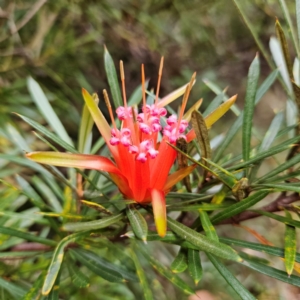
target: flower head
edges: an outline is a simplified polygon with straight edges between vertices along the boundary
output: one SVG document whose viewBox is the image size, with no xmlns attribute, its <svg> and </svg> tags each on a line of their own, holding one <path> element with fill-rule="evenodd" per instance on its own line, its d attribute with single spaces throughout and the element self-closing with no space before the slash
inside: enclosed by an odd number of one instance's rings
<svg viewBox="0 0 300 300">
<path fill-rule="evenodd" d="M 126 199 L 131 199 L 141 204 L 152 203 L 156 226 L 159 234 L 164 237 L 166 230 L 166 211 L 165 196 L 175 184 L 193 171 L 194 165 L 188 166 L 177 171 L 170 175 L 170 171 L 176 159 L 177 153 L 169 144 L 176 144 L 177 139 L 182 138 L 188 142 L 195 137 L 193 130 L 188 131 L 188 125 L 189 117 L 184 116 L 185 107 L 192 87 L 195 81 L 195 73 L 191 79 L 190 83 L 159 101 L 158 96 L 163 63 L 162 58 L 159 73 L 159 77 L 154 104 L 148 106 L 146 99 L 144 68 L 142 64 L 142 76 L 143 104 L 140 112 L 135 108 L 127 105 L 125 87 L 125 79 L 122 62 L 121 66 L 121 77 L 124 105 L 116 108 L 116 114 L 122 125 L 117 128 L 111 106 L 106 91 L 104 91 L 104 98 L 111 117 L 112 129 L 109 125 L 90 94 L 83 88 L 83 97 L 88 108 L 111 153 L 112 160 L 102 156 L 82 154 L 76 154 L 48 152 L 35 152 L 27 154 L 27 157 L 38 162 L 54 165 L 99 170 L 108 172 L 120 191 Z M 179 115 L 171 115 L 167 117 L 167 110 L 163 107 L 184 93 L 182 106 Z"/>
</svg>

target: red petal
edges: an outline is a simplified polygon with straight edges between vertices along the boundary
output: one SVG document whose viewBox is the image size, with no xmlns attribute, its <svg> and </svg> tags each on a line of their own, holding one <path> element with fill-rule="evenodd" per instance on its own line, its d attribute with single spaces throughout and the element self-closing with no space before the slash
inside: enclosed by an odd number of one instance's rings
<svg viewBox="0 0 300 300">
<path fill-rule="evenodd" d="M 150 183 L 151 187 L 160 190 L 162 190 L 166 182 L 168 175 L 177 155 L 177 152 L 171 147 L 167 144 L 165 140 L 162 140 L 159 147 L 159 153 L 155 160 L 154 164 L 151 167 L 151 181 Z"/>
</svg>

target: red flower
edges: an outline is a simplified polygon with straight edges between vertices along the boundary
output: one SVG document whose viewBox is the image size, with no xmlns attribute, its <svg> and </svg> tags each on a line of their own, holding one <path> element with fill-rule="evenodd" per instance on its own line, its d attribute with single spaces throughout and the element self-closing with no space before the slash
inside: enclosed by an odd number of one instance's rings
<svg viewBox="0 0 300 300">
<path fill-rule="evenodd" d="M 82 154 L 77 154 L 50 152 L 38 152 L 28 153 L 27 157 L 37 162 L 58 166 L 72 167 L 99 170 L 108 172 L 120 191 L 126 199 L 130 199 L 142 204 L 152 203 L 155 221 L 158 233 L 163 237 L 166 232 L 166 211 L 165 196 L 175 184 L 193 171 L 194 165 L 183 168 L 169 175 L 171 168 L 176 160 L 177 153 L 168 143 L 175 145 L 178 138 L 183 138 L 189 141 L 195 137 L 193 130 L 186 135 L 190 114 L 183 115 L 189 94 L 195 79 L 195 73 L 189 84 L 181 88 L 159 101 L 158 97 L 159 83 L 154 104 L 150 105 L 146 104 L 143 65 L 142 67 L 142 77 L 143 101 L 142 112 L 138 113 L 136 108 L 127 106 L 122 68 L 121 71 L 124 105 L 116 109 L 116 114 L 123 124 L 118 129 L 116 125 L 106 91 L 104 91 L 104 97 L 110 113 L 113 127 L 111 128 L 91 96 L 86 90 L 82 89 L 83 97 L 90 112 L 112 155 L 112 160 L 102 156 Z M 166 118 L 167 110 L 163 107 L 184 93 L 184 97 L 179 116 L 173 115 Z M 162 125 L 162 119 L 166 120 L 166 125 Z M 197 102 L 199 108 L 201 100 Z M 160 74 L 162 68 L 161 63 Z"/>
</svg>

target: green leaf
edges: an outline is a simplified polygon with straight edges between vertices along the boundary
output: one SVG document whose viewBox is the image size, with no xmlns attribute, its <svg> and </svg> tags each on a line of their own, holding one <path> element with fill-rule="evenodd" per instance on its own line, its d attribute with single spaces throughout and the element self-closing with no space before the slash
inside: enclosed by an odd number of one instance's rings
<svg viewBox="0 0 300 300">
<path fill-rule="evenodd" d="M 227 148 L 230 143 L 233 139 L 236 134 L 241 127 L 243 123 L 243 113 L 241 113 L 233 124 L 229 130 L 226 134 L 226 136 L 221 145 L 218 149 L 214 156 L 214 161 L 219 161 L 221 157 L 222 157 L 224 152 Z"/>
<path fill-rule="evenodd" d="M 170 228 L 173 231 L 179 236 L 185 240 L 191 243 L 197 247 L 201 250 L 211 253 L 222 258 L 236 261 L 240 261 L 242 259 L 238 255 L 235 250 L 221 243 L 215 241 L 199 233 L 180 223 L 170 218 L 167 219 L 169 229 Z"/>
<path fill-rule="evenodd" d="M 41 180 L 40 177 L 36 176 L 35 175 L 32 179 L 32 181 L 34 185 L 41 194 L 46 200 L 54 211 L 59 213 L 62 212 L 63 209 L 60 202 L 59 201 L 56 196 L 46 183 Z"/>
<path fill-rule="evenodd" d="M 147 280 L 146 276 L 145 271 L 142 266 L 136 254 L 132 249 L 128 249 L 128 251 L 134 263 L 136 268 L 136 272 L 138 276 L 144 296 L 145 300 L 153 300 L 154 298 L 150 287 Z"/>
<path fill-rule="evenodd" d="M 95 230 L 107 227 L 118 222 L 119 221 L 123 219 L 124 215 L 125 214 L 121 213 L 119 214 L 97 220 L 87 222 L 65 223 L 61 230 L 74 232 L 90 230 Z"/>
<path fill-rule="evenodd" d="M 253 194 L 239 202 L 230 206 L 217 214 L 211 218 L 211 223 L 216 224 L 235 215 L 236 215 L 254 205 L 263 199 L 269 194 L 269 190 L 262 190 Z"/>
<path fill-rule="evenodd" d="M 238 117 L 234 123 L 226 134 L 226 136 L 221 145 L 218 149 L 214 156 L 214 161 L 219 161 L 221 157 L 222 157 L 224 152 L 228 147 L 228 146 L 233 139 L 235 135 L 241 127 L 243 123 L 243 119 L 244 113 L 242 112 Z M 256 104 L 260 101 L 262 97 L 271 86 L 274 82 L 278 75 L 279 70 L 274 70 L 264 81 L 261 85 L 257 91 L 255 100 L 255 104 Z"/>
<path fill-rule="evenodd" d="M 35 206 L 41 209 L 44 209 L 46 206 L 42 199 L 38 194 L 25 179 L 18 175 L 16 175 L 16 179 L 18 184 L 19 184 L 22 189 L 22 191 L 30 200 L 33 204 Z"/>
<path fill-rule="evenodd" d="M 244 1 L 238 0 L 233 0 L 247 27 L 251 33 L 260 51 L 263 55 L 271 69 L 275 69 L 274 64 L 271 59 L 268 52 L 259 38 L 259 37 L 253 25 L 248 18 L 243 8 L 242 7 L 241 3 L 245 3 Z"/>
<path fill-rule="evenodd" d="M 40 237 L 25 232 L 10 228 L 6 227 L 0 226 L 0 233 L 6 235 L 18 237 L 25 240 L 39 243 L 51 246 L 56 246 L 57 244 L 55 241 Z"/>
<path fill-rule="evenodd" d="M 187 263 L 187 254 L 185 249 L 181 248 L 180 249 L 177 254 L 170 267 L 171 271 L 174 273 L 181 273 L 185 271 L 188 266 Z"/>
<path fill-rule="evenodd" d="M 130 222 L 130 224 L 134 233 L 137 237 L 145 242 L 147 241 L 147 237 L 148 227 L 147 223 L 144 218 L 141 214 L 133 205 L 129 205 L 126 210 L 127 216 Z"/>
<path fill-rule="evenodd" d="M 300 221 L 293 220 L 292 218 L 286 217 L 281 216 L 276 214 L 265 211 L 259 210 L 253 210 L 253 211 L 262 215 L 266 216 L 283 223 L 287 225 L 294 226 L 298 228 L 300 228 Z"/>
<path fill-rule="evenodd" d="M 104 49 L 104 61 L 106 73 L 112 96 L 115 108 L 119 108 L 118 107 L 123 105 L 123 103 L 120 90 L 116 71 L 114 63 L 111 56 L 108 51 L 106 47 Z"/>
<path fill-rule="evenodd" d="M 64 256 L 64 252 L 67 245 L 76 241 L 79 239 L 83 238 L 84 236 L 89 234 L 89 232 L 81 232 L 79 233 L 75 233 L 68 236 L 62 239 L 58 244 L 53 255 L 43 286 L 42 290 L 42 294 L 46 296 L 50 293 L 53 287 L 56 280 L 62 264 Z"/>
<path fill-rule="evenodd" d="M 89 287 L 90 283 L 89 282 L 89 278 L 84 274 L 81 271 L 78 267 L 75 267 L 75 263 L 71 262 L 68 263 L 68 268 L 69 272 L 72 282 L 76 287 L 80 288 L 84 288 Z"/>
<path fill-rule="evenodd" d="M 191 295 L 195 292 L 179 277 L 171 272 L 163 265 L 151 256 L 148 253 L 142 245 L 137 246 L 139 247 L 136 246 L 136 251 L 142 253 L 142 254 L 153 267 L 159 273 L 166 278 L 173 284 L 186 293 Z"/>
<path fill-rule="evenodd" d="M 23 296 L 22 300 L 35 300 L 40 298 L 38 298 L 40 295 L 40 291 L 42 287 L 45 275 L 45 272 L 42 272 L 39 277 L 35 281 L 29 291 Z"/>
<path fill-rule="evenodd" d="M 259 104 L 258 103 L 266 92 L 267 92 L 272 85 L 274 83 L 278 76 L 279 71 L 278 69 L 274 69 L 276 70 L 272 71 L 260 86 L 258 89 L 256 93 L 255 104 Z"/>
<path fill-rule="evenodd" d="M 284 251 L 285 265 L 288 275 L 291 275 L 293 271 L 296 255 L 297 246 L 296 245 L 296 230 L 294 226 L 286 225 L 284 240 L 285 242 Z M 286 217 L 290 219 L 292 218 L 290 213 L 286 210 Z"/>
<path fill-rule="evenodd" d="M 181 203 L 177 204 L 176 204 L 168 206 L 168 211 L 196 211 L 200 209 L 200 210 L 207 211 L 213 211 L 224 208 L 225 208 L 231 205 L 229 203 L 217 204 L 207 203 L 191 205 L 187 205 L 185 204 L 181 205 Z"/>
<path fill-rule="evenodd" d="M 218 173 L 216 172 L 218 178 L 224 182 L 228 187 L 233 188 L 236 183 L 238 182 L 235 176 L 230 172 L 223 168 L 217 164 L 208 159 L 204 158 L 203 158 L 208 164 L 212 166 L 218 170 Z"/>
<path fill-rule="evenodd" d="M 268 276 L 295 286 L 300 287 L 300 277 L 292 275 L 287 275 L 286 272 L 276 269 L 267 265 L 245 259 L 244 261 L 240 262 L 241 263 L 246 266 L 260 273 L 264 274 Z"/>
<path fill-rule="evenodd" d="M 243 133 L 242 137 L 243 153 L 243 157 L 244 161 L 248 161 L 250 157 L 251 146 L 252 126 L 253 117 L 255 102 L 255 98 L 257 90 L 257 86 L 260 72 L 260 65 L 258 56 L 257 54 L 249 69 L 247 87 L 245 100 L 245 104 L 243 122 Z"/>
<path fill-rule="evenodd" d="M 219 238 L 214 227 L 211 222 L 208 215 L 205 211 L 201 210 L 199 210 L 199 217 L 200 215 L 201 224 L 207 236 L 208 237 L 216 241 L 219 241 Z"/>
<path fill-rule="evenodd" d="M 19 299 L 23 297 L 26 293 L 27 292 L 24 288 L 20 287 L 14 283 L 12 282 L 10 282 L 0 277 L 0 287 L 9 292 L 15 299 Z"/>
<path fill-rule="evenodd" d="M 291 191 L 299 193 L 300 191 L 300 187 L 298 183 L 277 183 L 265 183 L 263 184 L 257 184 L 252 186 L 254 187 L 258 187 L 269 188 L 273 190 L 274 191 L 281 191 L 285 192 L 287 191 Z"/>
<path fill-rule="evenodd" d="M 64 127 L 56 114 L 50 104 L 44 93 L 39 85 L 32 77 L 28 77 L 27 81 L 27 85 L 32 98 L 42 114 L 52 128 L 60 138 L 68 144 L 72 146 L 73 146 L 72 140 L 71 139 L 67 133 Z"/>
<path fill-rule="evenodd" d="M 272 121 L 268 130 L 265 135 L 261 144 L 259 148 L 259 152 L 268 150 L 271 145 L 276 137 L 283 121 L 283 116 L 284 118 L 283 112 L 278 112 Z"/>
<path fill-rule="evenodd" d="M 261 182 L 271 177 L 273 177 L 279 173 L 284 171 L 287 170 L 295 165 L 300 162 L 300 154 L 298 154 L 293 157 L 285 162 L 281 164 L 276 168 L 269 172 L 265 175 L 259 178 L 258 182 Z"/>
<path fill-rule="evenodd" d="M 105 260 L 94 253 L 89 251 L 86 251 L 82 249 L 77 249 L 75 250 L 71 250 L 71 252 L 77 260 L 78 260 L 90 270 L 94 273 L 108 281 L 113 282 L 125 282 L 125 281 L 122 275 L 118 270 L 119 268 L 113 264 L 106 260 Z"/>
<path fill-rule="evenodd" d="M 190 249 L 188 249 L 188 270 L 190 275 L 194 281 L 196 286 L 201 279 L 203 274 L 203 272 L 200 257 L 199 252 L 198 250 Z"/>
<path fill-rule="evenodd" d="M 300 140 L 300 136 L 296 136 L 296 137 L 289 139 L 278 145 L 277 145 L 266 151 L 264 151 L 249 159 L 248 161 L 236 164 L 237 165 L 232 166 L 227 169 L 228 171 L 240 169 L 252 164 L 253 164 L 267 157 L 273 156 L 278 153 L 282 152 L 293 147 L 295 143 L 296 143 Z"/>
<path fill-rule="evenodd" d="M 219 260 L 209 253 L 207 253 L 207 255 L 209 259 L 215 267 L 227 282 L 241 298 L 241 299 L 246 300 L 254 300 L 256 299 L 232 274 Z"/>
<path fill-rule="evenodd" d="M 72 153 L 78 153 L 78 152 L 73 146 L 66 142 L 63 138 L 59 137 L 52 133 L 47 129 L 43 126 L 31 119 L 27 117 L 23 116 L 19 114 L 15 114 L 18 116 L 22 119 L 27 123 L 43 134 L 66 150 Z"/>
</svg>

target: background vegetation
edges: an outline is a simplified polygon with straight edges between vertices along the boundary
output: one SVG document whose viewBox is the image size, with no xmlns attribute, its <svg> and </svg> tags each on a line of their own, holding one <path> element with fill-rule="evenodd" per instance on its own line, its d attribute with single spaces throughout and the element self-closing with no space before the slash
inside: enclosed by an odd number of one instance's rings
<svg viewBox="0 0 300 300">
<path fill-rule="evenodd" d="M 0 188 L 0 225 L 39 234 L 42 239 L 48 237 L 50 229 L 46 227 L 42 217 L 34 217 L 36 206 L 32 199 L 47 202 L 59 189 L 46 176 L 41 180 L 36 173 L 44 174 L 38 167 L 27 164 L 23 156 L 24 151 L 48 149 L 48 145 L 32 133 L 32 127 L 11 112 L 29 117 L 49 129 L 53 129 L 38 106 L 28 83 L 29 76 L 39 83 L 72 140 L 77 146 L 82 106 L 81 87 L 101 93 L 108 85 L 103 58 L 105 44 L 116 64 L 120 59 L 124 61 L 128 96 L 140 83 L 140 65 L 144 62 L 150 88 L 156 85 L 160 56 L 165 56 L 165 66 L 162 80 L 161 95 L 168 93 L 189 81 L 192 73 L 197 71 L 197 82 L 192 91 L 190 105 L 200 98 L 204 98 L 202 112 L 207 108 L 211 100 L 226 87 L 228 96 L 238 93 L 237 109 L 244 108 L 248 71 L 256 52 L 260 52 L 260 70 L 259 85 L 276 69 L 269 47 L 270 36 L 275 35 L 274 22 L 278 18 L 285 33 L 291 31 L 282 7 L 283 1 L 272 0 L 240 1 L 197 0 L 187 1 L 114 1 L 70 0 L 48 1 L 44 0 L 4 1 L 0 3 L 0 146 L 1 153 Z M 52 254 L 45 247 L 42 257 L 32 248 L 25 254 L 26 238 L 8 237 L 8 233 L 0 232 L 0 299 L 19 299 L 39 277 L 40 271 L 47 268 Z M 136 283 L 111 283 L 82 269 L 88 275 L 91 287 L 79 289 L 62 270 L 61 287 L 68 287 L 69 291 L 60 288 L 59 299 L 130 299 L 142 297 L 143 293 Z M 228 267 L 256 298 L 263 299 L 296 299 L 300 288 L 257 273 L 241 265 L 228 263 Z M 268 90 L 255 110 L 254 122 L 256 134 L 252 140 L 252 147 L 259 145 L 276 112 L 285 110 L 289 92 L 283 77 L 277 80 Z M 207 259 L 203 256 L 204 276 L 195 290 L 207 290 L 214 299 L 240 299 Z M 189 298 L 147 265 L 145 257 L 139 259 L 149 275 L 152 292 L 157 299 L 185 299 Z M 284 225 L 265 217 L 243 223 L 280 248 L 284 245 Z M 178 247 L 149 241 L 150 252 L 165 265 L 169 266 L 176 255 Z M 256 242 L 255 237 L 245 230 L 231 225 L 218 226 L 219 235 Z M 120 253 L 117 242 L 113 245 L 108 241 L 100 240 L 91 247 L 100 249 L 97 253 L 116 263 L 115 259 Z M 230 112 L 209 132 L 212 138 L 226 132 L 236 118 L 234 112 Z M 256 175 L 261 176 L 285 160 L 288 151 L 284 151 L 274 160 L 267 160 Z M 225 153 L 240 154 L 242 136 L 239 131 L 235 141 L 225 149 Z M 242 12 L 251 20 L 252 35 L 235 5 L 241 2 Z M 287 1 L 287 10 L 291 12 L 292 23 L 296 24 L 295 7 L 294 1 Z M 294 122 L 293 106 L 288 109 L 288 122 L 281 126 L 282 130 Z M 292 57 L 297 56 L 297 50 L 290 35 L 286 34 Z M 269 256 L 262 257 L 271 261 L 273 266 L 284 269 L 284 263 Z M 293 136 L 287 131 L 277 139 L 282 142 Z M 262 46 L 258 47 L 252 32 L 257 34 Z M 98 142 L 99 133 L 94 129 L 93 141 Z M 59 240 L 59 233 L 50 235 L 50 239 Z M 192 285 L 192 279 L 183 274 L 183 279 Z M 71 256 L 66 264 L 72 269 Z M 54 198 L 60 200 L 59 192 Z M 261 52 L 263 46 L 266 55 Z"/>
</svg>

